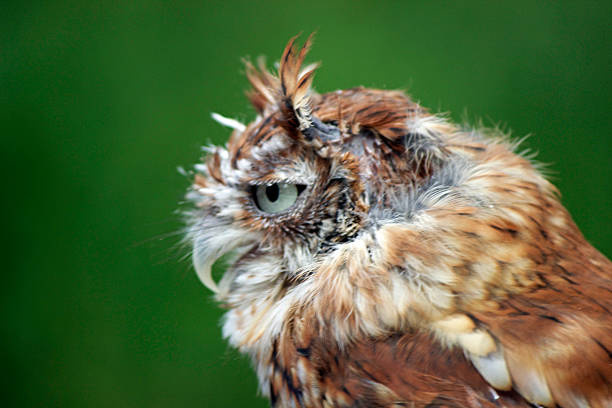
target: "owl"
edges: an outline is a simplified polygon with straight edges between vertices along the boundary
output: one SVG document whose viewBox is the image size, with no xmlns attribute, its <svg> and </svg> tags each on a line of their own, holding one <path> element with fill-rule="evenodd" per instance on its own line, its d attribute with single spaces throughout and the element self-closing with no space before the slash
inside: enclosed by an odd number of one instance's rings
<svg viewBox="0 0 612 408">
<path fill-rule="evenodd" d="M 225 312 L 222 333 L 232 346 L 252 359 L 262 394 L 276 407 L 612 407 L 612 263 L 587 242 L 560 201 L 557 190 L 528 159 L 517 152 L 517 145 L 492 131 L 465 129 L 420 106 L 402 92 L 361 88 L 319 94 L 310 89 L 317 64 L 304 65 L 311 37 L 300 48 L 293 37 L 284 50 L 275 75 L 261 61 L 256 65 L 246 61 L 246 75 L 252 87 L 247 95 L 258 116 L 248 125 L 215 114 L 217 121 L 234 129 L 225 147 L 210 147 L 203 163 L 196 165 L 188 199 L 193 203 L 187 217 L 194 267 L 201 281 L 213 291 Z M 230 263 L 218 284 L 210 275 L 213 263 L 226 254 Z"/>
</svg>

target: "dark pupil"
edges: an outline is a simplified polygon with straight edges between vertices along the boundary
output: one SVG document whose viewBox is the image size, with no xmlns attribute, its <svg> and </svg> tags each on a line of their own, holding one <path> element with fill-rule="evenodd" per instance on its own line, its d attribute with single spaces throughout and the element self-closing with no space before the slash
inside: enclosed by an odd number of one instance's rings
<svg viewBox="0 0 612 408">
<path fill-rule="evenodd" d="M 279 190 L 278 185 L 274 184 L 275 185 L 267 186 L 266 189 L 266 195 L 268 199 L 270 202 L 274 202 L 278 199 L 279 195 Z"/>
</svg>

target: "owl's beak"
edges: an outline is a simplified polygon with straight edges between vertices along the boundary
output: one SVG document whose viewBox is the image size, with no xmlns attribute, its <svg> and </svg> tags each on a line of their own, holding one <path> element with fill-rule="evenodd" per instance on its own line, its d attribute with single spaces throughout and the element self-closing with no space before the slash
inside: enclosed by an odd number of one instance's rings
<svg viewBox="0 0 612 408">
<path fill-rule="evenodd" d="M 197 274 L 202 283 L 209 289 L 215 293 L 219 293 L 219 289 L 218 286 L 212 277 L 212 267 L 214 263 L 218 258 L 210 257 L 202 253 L 205 251 L 196 251 L 194 248 L 193 257 L 193 264 Z"/>
<path fill-rule="evenodd" d="M 232 227 L 232 225 L 215 218 L 209 218 L 199 225 L 194 233 L 192 258 L 194 267 L 199 278 L 204 285 L 218 295 L 223 295 L 223 284 L 219 287 L 212 277 L 212 268 L 215 262 L 224 255 L 248 244 L 251 240 L 248 234 L 241 230 Z"/>
</svg>

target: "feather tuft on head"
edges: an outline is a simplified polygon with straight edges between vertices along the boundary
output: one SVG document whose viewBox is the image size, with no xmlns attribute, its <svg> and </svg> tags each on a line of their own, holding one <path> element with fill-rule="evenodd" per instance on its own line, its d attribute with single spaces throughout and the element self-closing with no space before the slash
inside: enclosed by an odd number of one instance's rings
<svg viewBox="0 0 612 408">
<path fill-rule="evenodd" d="M 253 106 L 259 114 L 263 114 L 268 110 L 276 106 L 278 98 L 277 95 L 280 89 L 280 82 L 278 78 L 266 69 L 265 58 L 261 57 L 257 59 L 257 69 L 251 61 L 245 60 L 246 74 L 247 78 L 252 86 L 252 90 L 247 91 L 247 96 Z"/>
<path fill-rule="evenodd" d="M 298 36 L 293 37 L 289 42 L 286 47 L 281 58 L 279 72 L 281 88 L 281 98 L 279 108 L 282 114 L 284 121 L 292 128 L 296 128 L 301 131 L 309 128 L 312 124 L 311 110 L 310 87 L 318 64 L 311 64 L 302 69 L 302 65 L 312 43 L 313 34 L 311 34 L 298 52 L 295 42 Z"/>
<path fill-rule="evenodd" d="M 306 56 L 312 43 L 313 34 L 311 34 L 300 49 L 295 43 L 299 35 L 292 38 L 287 45 L 282 55 L 278 72 L 278 77 L 267 70 L 264 59 L 259 58 L 257 68 L 249 61 L 245 61 L 246 75 L 253 88 L 247 94 L 251 103 L 260 114 L 267 113 L 272 110 L 280 112 L 279 124 L 291 134 L 308 129 L 312 126 L 313 120 L 311 112 L 311 86 L 318 63 L 309 64 L 302 68 Z"/>
</svg>

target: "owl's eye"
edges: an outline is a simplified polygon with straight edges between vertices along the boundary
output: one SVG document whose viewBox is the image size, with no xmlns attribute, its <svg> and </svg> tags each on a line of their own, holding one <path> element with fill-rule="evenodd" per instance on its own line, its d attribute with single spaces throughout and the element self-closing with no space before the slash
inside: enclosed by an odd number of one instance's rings
<svg viewBox="0 0 612 408">
<path fill-rule="evenodd" d="M 272 214 L 281 212 L 287 209 L 293 205 L 297 199 L 297 198 L 306 187 L 305 185 L 299 184 L 275 183 L 277 184 L 255 186 L 254 191 L 254 200 L 257 206 L 261 211 Z"/>
</svg>

